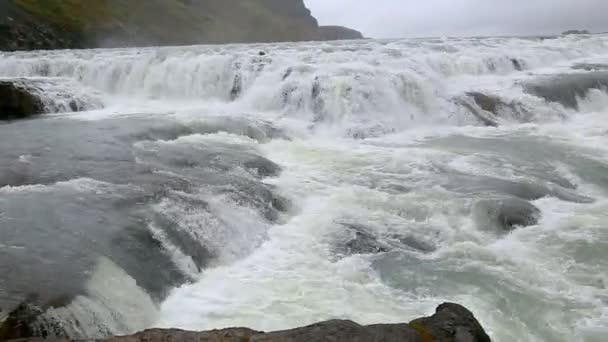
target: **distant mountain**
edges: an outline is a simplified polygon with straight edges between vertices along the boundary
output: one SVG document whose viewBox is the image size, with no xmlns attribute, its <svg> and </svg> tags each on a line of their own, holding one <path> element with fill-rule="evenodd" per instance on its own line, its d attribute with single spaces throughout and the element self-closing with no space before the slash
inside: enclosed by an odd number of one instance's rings
<svg viewBox="0 0 608 342">
<path fill-rule="evenodd" d="M 228 43 L 347 39 L 362 38 L 361 32 L 339 27 L 320 27 L 302 0 L 0 0 L 0 50 L 13 50 L 135 46 L 160 45 L 180 45 L 210 43 Z"/>
<path fill-rule="evenodd" d="M 591 34 L 591 32 L 587 30 L 568 30 L 563 32 L 562 35 L 572 35 L 583 34 L 587 35 Z"/>
</svg>

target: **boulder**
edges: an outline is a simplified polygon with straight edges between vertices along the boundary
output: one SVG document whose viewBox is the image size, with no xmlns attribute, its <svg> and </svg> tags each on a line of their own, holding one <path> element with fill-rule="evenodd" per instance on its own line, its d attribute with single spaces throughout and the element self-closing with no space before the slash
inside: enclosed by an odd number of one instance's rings
<svg viewBox="0 0 608 342">
<path fill-rule="evenodd" d="M 444 303 L 437 308 L 436 312 L 433 316 L 419 319 L 410 322 L 410 326 L 417 330 L 422 336 L 423 341 L 436 342 L 490 342 L 491 340 L 473 314 L 467 309 L 461 305 L 450 303 Z"/>
<path fill-rule="evenodd" d="M 499 230 L 505 232 L 509 232 L 514 230 L 518 227 L 525 227 L 537 224 L 541 216 L 541 211 L 530 202 L 516 198 L 504 198 L 506 199 L 486 200 L 482 200 L 475 205 L 474 212 L 478 226 L 484 229 L 490 228 Z"/>
<path fill-rule="evenodd" d="M 11 81 L 0 81 L 0 120 L 8 120 L 24 118 L 45 112 L 43 103 L 39 97 L 20 85 Z"/>
</svg>

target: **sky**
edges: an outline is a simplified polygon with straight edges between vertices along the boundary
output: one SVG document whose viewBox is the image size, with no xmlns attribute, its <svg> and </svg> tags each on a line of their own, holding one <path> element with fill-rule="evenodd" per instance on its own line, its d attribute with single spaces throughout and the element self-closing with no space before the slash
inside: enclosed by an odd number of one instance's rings
<svg viewBox="0 0 608 342">
<path fill-rule="evenodd" d="M 331 24 L 347 26 L 363 32 L 366 37 L 383 38 L 442 36 L 511 35 L 546 34 L 559 33 L 571 29 L 585 29 L 595 32 L 608 32 L 608 0 L 304 0 L 322 26 Z"/>
</svg>

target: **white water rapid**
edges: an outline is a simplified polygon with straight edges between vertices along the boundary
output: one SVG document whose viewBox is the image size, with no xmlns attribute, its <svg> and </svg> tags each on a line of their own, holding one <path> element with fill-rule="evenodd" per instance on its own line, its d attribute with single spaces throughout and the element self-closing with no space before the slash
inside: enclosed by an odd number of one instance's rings
<svg viewBox="0 0 608 342">
<path fill-rule="evenodd" d="M 551 38 L 454 38 L 177 47 L 67 51 L 0 53 L 0 78 L 32 83 L 55 114 L 0 125 L 0 269 L 11 275 L 0 281 L 0 303 L 16 304 L 26 293 L 40 291 L 52 299 L 67 292 L 75 301 L 46 315 L 64 322 L 71 334 L 115 334 L 155 326 L 200 330 L 236 326 L 265 330 L 291 328 L 330 318 L 349 318 L 363 324 L 401 322 L 429 314 L 443 301 L 459 302 L 472 310 L 495 341 L 608 341 L 608 34 Z M 77 113 L 65 112 L 74 98 L 92 105 Z M 92 312 L 83 329 L 73 321 Z"/>
</svg>

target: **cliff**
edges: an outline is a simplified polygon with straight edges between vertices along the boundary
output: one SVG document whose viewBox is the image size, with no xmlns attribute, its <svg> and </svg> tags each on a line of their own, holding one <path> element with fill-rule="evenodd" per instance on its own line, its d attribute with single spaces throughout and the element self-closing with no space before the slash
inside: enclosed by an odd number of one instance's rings
<svg viewBox="0 0 608 342">
<path fill-rule="evenodd" d="M 328 34 L 326 29 L 321 28 L 302 0 L 148 0 L 144 1 L 126 0 L 0 0 L 0 50 L 9 50 L 138 46 L 159 45 L 180 45 L 213 43 L 268 42 L 359 38 L 349 30 L 338 30 Z"/>
<path fill-rule="evenodd" d="M 319 29 L 321 39 L 326 40 L 331 40 L 352 39 L 362 39 L 364 38 L 361 32 L 348 28 L 340 26 L 320 26 Z"/>
</svg>

